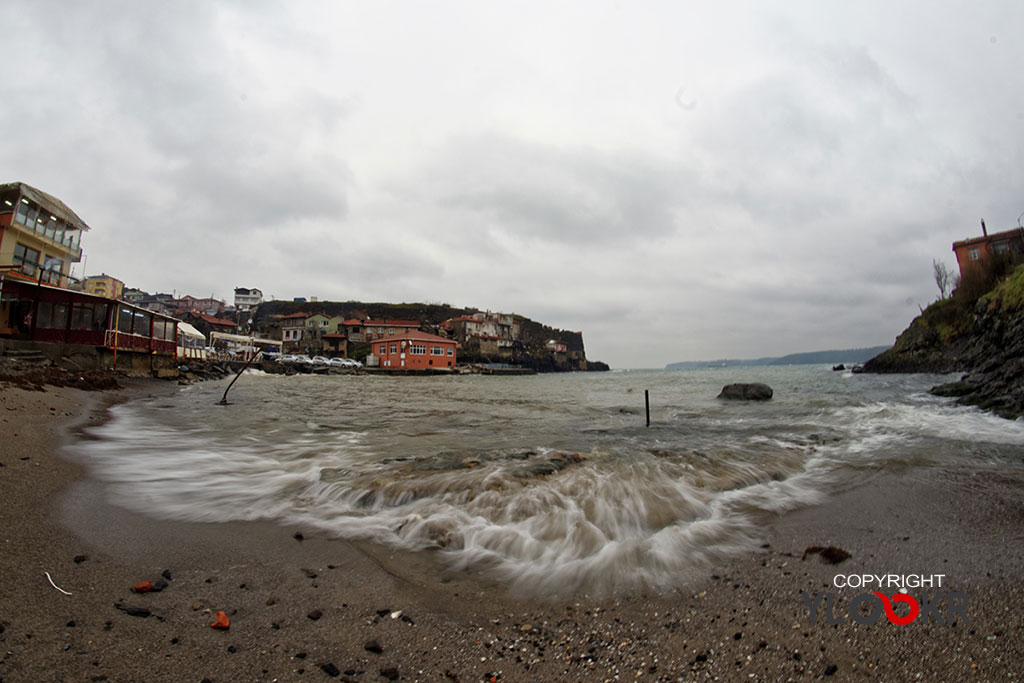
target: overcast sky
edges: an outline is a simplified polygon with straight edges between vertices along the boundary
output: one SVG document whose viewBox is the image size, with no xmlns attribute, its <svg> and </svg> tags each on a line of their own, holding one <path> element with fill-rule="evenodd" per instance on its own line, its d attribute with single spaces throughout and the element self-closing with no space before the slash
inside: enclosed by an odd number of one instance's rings
<svg viewBox="0 0 1024 683">
<path fill-rule="evenodd" d="M 106 272 L 137 288 L 231 299 L 236 286 L 260 288 L 267 297 L 406 302 L 425 301 L 519 313 L 556 327 L 583 331 L 589 357 L 620 367 L 659 367 L 670 362 L 888 344 L 935 295 L 932 259 L 955 266 L 951 242 L 979 234 L 982 216 L 991 231 L 1013 228 L 1024 209 L 1024 3 L 1016 2 L 569 2 L 266 2 L 33 0 L 0 4 L 4 37 L 2 182 L 23 181 L 60 197 L 93 228 L 82 240 L 88 274 Z"/>
</svg>

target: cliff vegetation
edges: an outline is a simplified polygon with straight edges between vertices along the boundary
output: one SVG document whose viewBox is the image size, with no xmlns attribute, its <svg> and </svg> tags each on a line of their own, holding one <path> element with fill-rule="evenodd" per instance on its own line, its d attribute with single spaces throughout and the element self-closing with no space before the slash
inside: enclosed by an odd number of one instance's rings
<svg viewBox="0 0 1024 683">
<path fill-rule="evenodd" d="M 962 277 L 953 295 L 928 306 L 896 340 L 894 346 L 867 362 L 864 371 L 882 373 L 907 372 L 944 373 L 965 372 L 960 381 L 933 387 L 932 394 L 957 397 L 960 403 L 977 406 L 1008 418 L 1024 416 L 1024 322 L 1024 267 L 1006 259 L 992 262 Z"/>
</svg>

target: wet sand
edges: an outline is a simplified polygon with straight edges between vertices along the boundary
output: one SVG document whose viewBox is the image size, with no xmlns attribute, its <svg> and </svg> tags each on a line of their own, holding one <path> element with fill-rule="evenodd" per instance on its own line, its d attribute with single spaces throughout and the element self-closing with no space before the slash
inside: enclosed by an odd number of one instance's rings
<svg viewBox="0 0 1024 683">
<path fill-rule="evenodd" d="M 503 586 L 476 573 L 448 571 L 436 554 L 396 552 L 266 523 L 199 524 L 158 521 L 121 509 L 82 468 L 58 455 L 61 440 L 81 438 L 80 427 L 101 420 L 110 401 L 176 389 L 170 384 L 141 381 L 117 393 L 48 387 L 45 393 L 0 387 L 0 681 L 401 681 L 808 680 L 1015 680 L 1024 676 L 1024 478 L 1020 470 L 997 472 L 902 470 L 882 473 L 820 505 L 766 521 L 763 546 L 670 594 L 530 600 L 510 595 Z M 834 575 L 885 572 L 945 574 L 945 588 L 967 594 L 969 623 L 892 625 L 884 617 L 874 624 L 811 622 L 801 591 L 834 593 L 836 615 L 847 615 L 849 599 L 865 590 L 833 588 Z M 824 564 L 815 554 L 801 559 L 807 546 L 839 546 L 853 556 L 837 565 Z M 134 594 L 130 588 L 142 580 L 157 581 L 165 571 L 172 577 L 160 593 Z M 219 609 L 230 615 L 228 631 L 209 628 Z"/>
</svg>

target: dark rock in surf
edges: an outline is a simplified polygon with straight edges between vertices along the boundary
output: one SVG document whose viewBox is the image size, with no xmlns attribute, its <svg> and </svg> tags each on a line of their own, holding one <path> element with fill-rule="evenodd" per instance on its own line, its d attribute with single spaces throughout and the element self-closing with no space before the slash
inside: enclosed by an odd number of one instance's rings
<svg viewBox="0 0 1024 683">
<path fill-rule="evenodd" d="M 724 386 L 717 398 L 731 400 L 750 400 L 763 401 L 770 400 L 773 396 L 773 391 L 769 386 L 762 383 L 737 383 Z"/>
<path fill-rule="evenodd" d="M 966 396 L 980 389 L 976 384 L 964 381 L 958 381 L 934 386 L 928 392 L 934 395 L 944 397 L 961 397 Z"/>
</svg>

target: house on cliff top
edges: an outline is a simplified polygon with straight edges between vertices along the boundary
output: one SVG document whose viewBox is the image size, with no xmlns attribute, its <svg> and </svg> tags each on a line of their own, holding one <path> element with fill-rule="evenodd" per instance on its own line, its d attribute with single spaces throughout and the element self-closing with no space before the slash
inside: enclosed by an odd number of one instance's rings
<svg viewBox="0 0 1024 683">
<path fill-rule="evenodd" d="M 1005 255 L 1018 261 L 1024 254 L 1024 228 L 1019 228 L 992 234 L 988 233 L 984 221 L 981 222 L 983 235 L 952 243 L 952 249 L 956 255 L 961 277 L 973 268 L 981 265 L 997 256 Z"/>
</svg>

